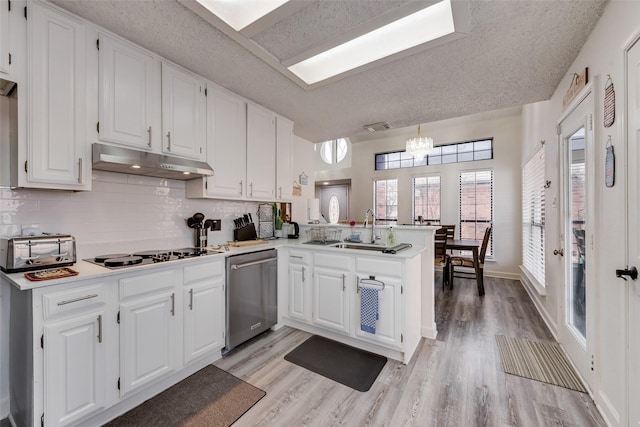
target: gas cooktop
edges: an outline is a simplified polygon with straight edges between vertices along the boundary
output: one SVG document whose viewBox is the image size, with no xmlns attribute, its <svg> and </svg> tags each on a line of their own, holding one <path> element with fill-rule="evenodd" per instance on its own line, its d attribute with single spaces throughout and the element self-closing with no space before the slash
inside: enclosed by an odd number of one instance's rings
<svg viewBox="0 0 640 427">
<path fill-rule="evenodd" d="M 170 250 L 156 250 L 144 251 L 133 253 L 125 253 L 101 255 L 89 259 L 85 259 L 85 261 L 111 269 L 118 269 L 164 262 L 210 255 L 221 252 L 197 248 L 181 248 Z"/>
</svg>

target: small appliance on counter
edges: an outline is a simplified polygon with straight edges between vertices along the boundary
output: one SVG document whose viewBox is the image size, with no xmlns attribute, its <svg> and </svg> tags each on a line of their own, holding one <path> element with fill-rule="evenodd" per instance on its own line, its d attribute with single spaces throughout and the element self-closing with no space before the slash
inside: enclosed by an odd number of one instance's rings
<svg viewBox="0 0 640 427">
<path fill-rule="evenodd" d="M 290 226 L 292 226 L 294 230 L 293 234 L 289 234 L 288 233 L 287 238 L 292 239 L 298 239 L 299 237 L 299 227 L 298 223 L 294 222 L 292 222 L 291 221 Z"/>
<path fill-rule="evenodd" d="M 7 273 L 11 273 L 66 266 L 72 266 L 76 261 L 76 242 L 74 237 L 70 235 L 54 234 L 45 234 L 37 236 L 19 236 L 0 239 L 0 269 Z"/>
</svg>

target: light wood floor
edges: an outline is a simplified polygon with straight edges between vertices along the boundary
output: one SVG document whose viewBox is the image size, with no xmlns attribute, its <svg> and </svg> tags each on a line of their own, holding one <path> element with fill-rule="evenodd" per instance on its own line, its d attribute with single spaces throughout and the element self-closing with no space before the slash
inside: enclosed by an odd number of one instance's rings
<svg viewBox="0 0 640 427">
<path fill-rule="evenodd" d="M 465 426 L 605 426 L 589 395 L 559 387 L 503 373 L 494 334 L 551 341 L 551 335 L 519 282 L 492 278 L 485 278 L 486 295 L 479 299 L 474 281 L 457 278 L 455 290 L 441 291 L 440 278 L 436 276 L 436 315 L 439 333 L 437 340 L 423 340 L 416 354 L 408 365 L 389 360 L 371 389 L 365 393 L 359 392 L 285 361 L 283 356 L 311 335 L 288 327 L 262 335 L 216 363 L 221 368 L 267 392 L 266 396 L 236 422 L 233 427 L 256 426 Z"/>
</svg>

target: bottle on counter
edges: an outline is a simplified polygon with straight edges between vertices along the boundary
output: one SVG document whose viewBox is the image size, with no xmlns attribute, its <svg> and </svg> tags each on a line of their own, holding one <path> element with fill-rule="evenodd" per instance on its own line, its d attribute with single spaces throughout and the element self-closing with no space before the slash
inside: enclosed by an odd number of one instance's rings
<svg viewBox="0 0 640 427">
<path fill-rule="evenodd" d="M 396 242 L 395 238 L 395 234 L 393 230 L 393 226 L 388 229 L 387 238 L 387 246 L 395 246 Z"/>
</svg>

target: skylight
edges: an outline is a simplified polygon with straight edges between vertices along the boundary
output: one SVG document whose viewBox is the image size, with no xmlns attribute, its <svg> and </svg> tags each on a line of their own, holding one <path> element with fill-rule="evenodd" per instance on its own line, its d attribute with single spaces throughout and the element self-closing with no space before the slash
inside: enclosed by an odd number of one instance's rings
<svg viewBox="0 0 640 427">
<path fill-rule="evenodd" d="M 455 28 L 451 4 L 450 0 L 444 0 L 429 7 L 376 29 L 328 50 L 288 67 L 289 70 L 310 85 L 327 79 L 345 72 L 447 35 L 455 32 Z M 203 2 L 206 0 L 197 0 Z"/>
<path fill-rule="evenodd" d="M 286 3 L 289 0 L 195 0 L 237 31 L 239 31 Z"/>
</svg>

